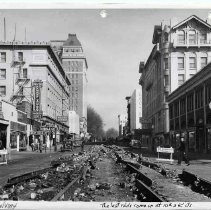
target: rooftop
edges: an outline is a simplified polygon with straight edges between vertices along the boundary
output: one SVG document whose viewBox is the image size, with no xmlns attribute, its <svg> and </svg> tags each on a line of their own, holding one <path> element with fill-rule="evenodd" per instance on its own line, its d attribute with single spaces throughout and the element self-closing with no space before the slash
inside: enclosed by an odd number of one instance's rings
<svg viewBox="0 0 211 210">
<path fill-rule="evenodd" d="M 68 34 L 68 39 L 65 41 L 63 45 L 66 46 L 76 46 L 81 47 L 81 44 L 76 35 L 77 34 Z"/>
</svg>

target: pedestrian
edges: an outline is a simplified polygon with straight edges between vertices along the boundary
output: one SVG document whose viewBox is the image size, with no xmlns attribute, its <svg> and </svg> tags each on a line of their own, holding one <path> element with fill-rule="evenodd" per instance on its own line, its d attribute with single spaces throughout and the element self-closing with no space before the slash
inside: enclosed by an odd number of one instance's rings
<svg viewBox="0 0 211 210">
<path fill-rule="evenodd" d="M 70 142 L 70 148 L 73 153 L 73 139 L 71 139 Z"/>
<path fill-rule="evenodd" d="M 43 141 L 42 137 L 38 139 L 40 140 L 39 141 L 40 145 L 39 144 L 40 148 L 40 153 L 42 153 L 43 145 Z"/>
<path fill-rule="evenodd" d="M 85 151 L 84 150 L 84 146 L 85 142 L 84 137 L 82 137 L 81 148 L 81 152 Z"/>
<path fill-rule="evenodd" d="M 190 165 L 188 155 L 187 157 L 186 148 L 185 142 L 183 136 L 180 141 L 180 146 L 175 150 L 178 150 L 178 161 L 177 165 L 181 165 L 181 162 L 184 161 L 186 161 L 184 162 L 188 165 L 186 166 Z"/>
</svg>

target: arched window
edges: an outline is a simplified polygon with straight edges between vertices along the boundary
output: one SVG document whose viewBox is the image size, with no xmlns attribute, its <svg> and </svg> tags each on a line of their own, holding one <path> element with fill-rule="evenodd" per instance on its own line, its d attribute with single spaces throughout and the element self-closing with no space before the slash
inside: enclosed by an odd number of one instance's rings
<svg viewBox="0 0 211 210">
<path fill-rule="evenodd" d="M 196 44 L 196 32 L 194 30 L 190 30 L 189 33 L 189 44 Z"/>
<path fill-rule="evenodd" d="M 177 39 L 179 44 L 184 44 L 185 42 L 185 35 L 184 31 L 178 31 Z"/>
</svg>

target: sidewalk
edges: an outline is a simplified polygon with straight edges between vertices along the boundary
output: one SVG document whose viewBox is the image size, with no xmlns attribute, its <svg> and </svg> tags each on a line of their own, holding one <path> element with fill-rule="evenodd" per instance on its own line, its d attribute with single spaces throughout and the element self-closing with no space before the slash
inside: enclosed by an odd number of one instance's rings
<svg viewBox="0 0 211 210">
<path fill-rule="evenodd" d="M 173 158 L 174 160 L 172 164 L 171 165 L 170 161 L 158 161 L 157 158 L 158 157 L 157 154 L 147 150 L 133 148 L 129 147 L 125 147 L 126 150 L 132 152 L 139 154 L 140 154 L 144 155 L 142 156 L 148 158 L 151 163 L 151 161 L 159 165 L 159 164 L 168 169 L 177 171 L 176 172 L 176 173 L 181 174 L 183 170 L 185 170 L 193 173 L 202 178 L 211 182 L 211 178 L 210 174 L 211 170 L 211 161 L 210 154 L 201 154 L 203 155 L 197 154 L 189 154 L 190 160 L 190 164 L 188 167 L 183 161 L 181 165 L 177 165 L 177 157 L 175 154 Z"/>
</svg>

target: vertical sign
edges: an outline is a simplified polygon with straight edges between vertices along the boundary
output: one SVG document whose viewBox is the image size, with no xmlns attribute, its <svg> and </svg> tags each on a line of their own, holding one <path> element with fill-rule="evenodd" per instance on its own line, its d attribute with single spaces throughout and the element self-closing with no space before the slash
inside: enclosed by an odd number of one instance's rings
<svg viewBox="0 0 211 210">
<path fill-rule="evenodd" d="M 37 118 L 41 118 L 42 114 L 41 105 L 41 90 L 43 82 L 40 80 L 35 80 L 33 84 L 34 84 L 35 92 L 35 99 L 34 104 L 33 117 L 37 119 Z"/>
</svg>

